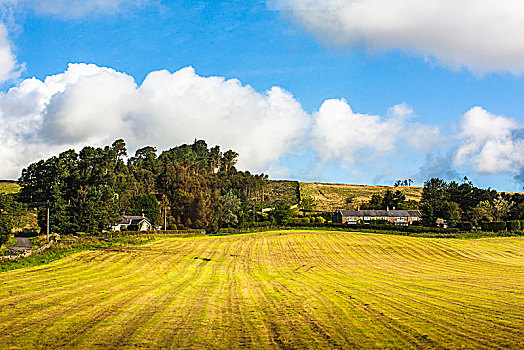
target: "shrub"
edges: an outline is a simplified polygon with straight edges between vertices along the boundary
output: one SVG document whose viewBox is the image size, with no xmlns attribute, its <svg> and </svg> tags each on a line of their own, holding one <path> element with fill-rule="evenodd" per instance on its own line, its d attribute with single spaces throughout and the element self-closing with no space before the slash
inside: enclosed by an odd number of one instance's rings
<svg viewBox="0 0 524 350">
<path fill-rule="evenodd" d="M 379 219 L 372 221 L 372 224 L 375 225 L 384 225 L 388 224 L 388 221 L 383 219 Z"/>
<path fill-rule="evenodd" d="M 524 230 L 524 220 L 520 220 L 520 230 Z"/>
<path fill-rule="evenodd" d="M 516 231 L 520 230 L 520 222 L 517 220 L 514 220 L 506 222 L 506 226 L 508 231 Z"/>
<path fill-rule="evenodd" d="M 506 222 L 502 221 L 494 221 L 492 222 L 483 222 L 481 223 L 481 227 L 483 231 L 490 231 L 494 232 L 503 231 L 506 229 Z"/>
<path fill-rule="evenodd" d="M 307 224 L 311 223 L 311 221 L 309 217 L 303 217 L 305 218 L 301 218 L 301 223 Z"/>
<path fill-rule="evenodd" d="M 317 218 L 316 216 L 315 222 L 317 223 L 324 224 L 326 221 L 326 219 L 322 218 L 324 217 L 319 216 Z"/>
<path fill-rule="evenodd" d="M 470 222 L 459 222 L 457 223 L 457 227 L 460 231 L 464 231 L 468 232 L 472 231 L 473 227 L 473 224 Z"/>
</svg>

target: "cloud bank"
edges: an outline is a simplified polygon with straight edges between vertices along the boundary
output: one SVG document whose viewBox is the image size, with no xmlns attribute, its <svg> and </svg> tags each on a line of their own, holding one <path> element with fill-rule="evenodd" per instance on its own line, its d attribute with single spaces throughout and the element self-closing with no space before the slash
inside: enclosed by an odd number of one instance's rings
<svg viewBox="0 0 524 350">
<path fill-rule="evenodd" d="M 359 162 L 370 162 L 370 157 L 379 158 L 390 155 L 400 146 L 413 148 L 423 153 L 427 152 L 433 145 L 441 139 L 439 127 L 425 125 L 411 121 L 414 117 L 413 110 L 407 104 L 402 104 L 392 107 L 388 112 L 388 118 L 374 115 L 355 113 L 344 99 L 331 99 L 325 101 L 313 117 L 314 123 L 312 130 L 312 143 L 322 161 L 337 160 L 347 166 Z"/>
<path fill-rule="evenodd" d="M 269 3 L 288 14 L 321 39 L 339 45 L 363 45 L 372 51 L 401 49 L 416 54 L 435 58 L 441 63 L 455 68 L 466 67 L 474 72 L 507 71 L 516 74 L 524 73 L 524 2 L 520 0 L 437 0 L 269 0 Z"/>
<path fill-rule="evenodd" d="M 85 145 L 102 145 L 111 143 L 114 139 L 125 138 L 131 150 L 148 144 L 157 146 L 161 149 L 171 147 L 177 144 L 191 142 L 196 138 L 204 139 L 212 145 L 218 144 L 225 148 L 233 148 L 240 153 L 239 166 L 255 171 L 263 171 L 269 167 L 298 142 L 309 122 L 308 116 L 290 93 L 276 86 L 265 93 L 260 93 L 234 79 L 230 80 L 220 77 L 201 77 L 190 67 L 171 73 L 167 71 L 156 71 L 149 74 L 141 85 L 137 85 L 131 76 L 111 69 L 90 64 L 70 64 L 66 72 L 48 77 L 43 81 L 34 78 L 22 81 L 19 85 L 0 95 L 0 124 L 4 126 L 0 132 L 0 158 L 3 162 L 0 172 L 0 178 L 18 178 L 21 169 L 31 162 L 69 148 L 79 148 Z"/>
<path fill-rule="evenodd" d="M 259 92 L 235 79 L 199 76 L 190 66 L 175 72 L 163 70 L 151 72 L 139 86 L 129 74 L 91 64 L 70 64 L 65 72 L 40 79 L 26 79 L 0 96 L 0 178 L 18 178 L 22 169 L 31 163 L 71 148 L 79 149 L 86 145 L 107 145 L 119 138 L 125 138 L 131 153 L 139 147 L 150 145 L 163 149 L 202 138 L 212 145 L 219 144 L 224 149 L 236 149 L 240 154 L 239 167 L 257 172 L 276 172 L 282 168 L 281 159 L 299 150 L 313 151 L 321 162 L 303 165 L 312 169 L 321 169 L 323 164 L 330 161 L 344 168 L 373 169 L 383 173 L 390 168 L 401 168 L 404 173 L 416 172 L 422 161 L 426 159 L 418 174 L 424 178 L 436 176 L 457 178 L 456 167 L 484 174 L 513 174 L 518 182 L 522 177 L 524 166 L 524 126 L 509 118 L 495 115 L 480 107 L 473 107 L 461 117 L 459 133 L 444 135 L 438 126 L 419 123 L 413 110 L 406 103 L 391 107 L 385 116 L 354 112 L 345 99 L 331 99 L 324 101 L 318 110 L 309 116 L 292 94 L 278 87 L 274 87 L 265 92 Z"/>
</svg>

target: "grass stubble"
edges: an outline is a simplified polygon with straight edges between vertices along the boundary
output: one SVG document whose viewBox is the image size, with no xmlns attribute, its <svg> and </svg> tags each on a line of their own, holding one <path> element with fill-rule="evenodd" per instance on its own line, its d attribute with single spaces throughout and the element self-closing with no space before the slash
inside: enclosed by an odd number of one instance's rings
<svg viewBox="0 0 524 350">
<path fill-rule="evenodd" d="M 524 239 L 516 237 L 467 240 L 418 238 L 388 235 L 310 231 L 273 231 L 235 236 L 167 238 L 139 246 L 106 248 L 80 252 L 51 263 L 2 273 L 0 285 L 0 343 L 3 348 L 99 348 L 110 349 L 133 348 L 168 348 L 221 349 L 244 348 L 268 349 L 321 348 L 345 349 L 350 348 L 524 348 Z"/>
</svg>

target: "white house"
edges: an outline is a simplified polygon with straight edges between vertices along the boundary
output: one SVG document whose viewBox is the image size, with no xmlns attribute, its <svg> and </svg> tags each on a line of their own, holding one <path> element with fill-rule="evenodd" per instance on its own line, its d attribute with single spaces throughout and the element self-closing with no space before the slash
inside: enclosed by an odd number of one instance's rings
<svg viewBox="0 0 524 350">
<path fill-rule="evenodd" d="M 148 218 L 144 216 L 122 216 L 119 222 L 111 225 L 111 231 L 121 231 L 122 229 L 132 231 L 146 231 L 154 229 L 154 226 Z"/>
</svg>

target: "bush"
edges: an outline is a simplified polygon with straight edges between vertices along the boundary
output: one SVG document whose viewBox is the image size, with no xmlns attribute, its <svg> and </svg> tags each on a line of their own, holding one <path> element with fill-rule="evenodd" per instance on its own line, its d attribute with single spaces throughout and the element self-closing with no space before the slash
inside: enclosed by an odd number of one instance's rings
<svg viewBox="0 0 524 350">
<path fill-rule="evenodd" d="M 311 221 L 309 217 L 303 217 L 305 218 L 301 218 L 301 223 L 306 224 L 312 223 L 311 222 Z"/>
<path fill-rule="evenodd" d="M 520 230 L 520 222 L 517 220 L 514 220 L 506 222 L 506 226 L 508 231 L 516 231 Z"/>
<path fill-rule="evenodd" d="M 490 231 L 495 232 L 504 231 L 506 228 L 506 222 L 502 221 L 494 221 L 492 222 L 483 222 L 481 223 L 481 227 L 483 231 Z"/>
<path fill-rule="evenodd" d="M 524 230 L 524 220 L 520 220 L 520 230 Z"/>
<path fill-rule="evenodd" d="M 317 218 L 316 216 L 315 222 L 317 223 L 324 224 L 326 221 L 326 219 L 322 218 L 324 217 L 319 216 Z"/>
<path fill-rule="evenodd" d="M 460 231 L 464 231 L 469 232 L 473 230 L 473 224 L 470 222 L 458 222 L 456 226 Z"/>
</svg>

